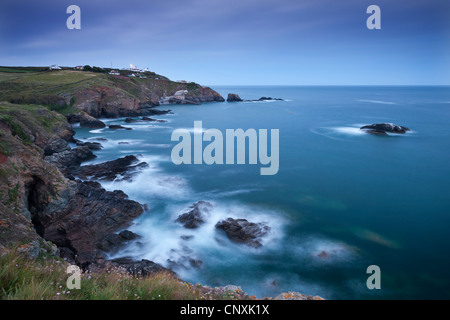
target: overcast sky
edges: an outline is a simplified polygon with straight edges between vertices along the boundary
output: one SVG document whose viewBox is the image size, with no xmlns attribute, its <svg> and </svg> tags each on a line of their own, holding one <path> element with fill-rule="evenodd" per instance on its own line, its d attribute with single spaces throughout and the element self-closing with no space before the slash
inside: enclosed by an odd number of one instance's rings
<svg viewBox="0 0 450 320">
<path fill-rule="evenodd" d="M 375 84 L 450 84 L 450 0 L 163 0 L 128 0 L 124 1 L 102 0 L 0 0 L 0 65 L 43 66 L 54 64 L 65 66 L 85 65 L 120 68 L 133 64 L 162 74 L 174 80 L 186 80 L 208 85 L 272 84 L 276 85 Z M 381 30 L 370 30 L 366 27 L 367 7 L 373 3 L 381 8 Z M 74 4 L 81 8 L 81 30 L 70 30 L 66 28 L 67 7 Z"/>
</svg>

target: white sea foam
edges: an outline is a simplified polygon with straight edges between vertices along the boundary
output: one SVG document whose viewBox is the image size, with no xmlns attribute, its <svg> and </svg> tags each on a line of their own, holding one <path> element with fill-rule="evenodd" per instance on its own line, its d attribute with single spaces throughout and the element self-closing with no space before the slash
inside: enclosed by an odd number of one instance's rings
<svg viewBox="0 0 450 320">
<path fill-rule="evenodd" d="M 348 135 L 361 135 L 366 133 L 359 128 L 359 127 L 334 127 L 329 129 L 333 130 L 338 133 Z"/>
<path fill-rule="evenodd" d="M 95 134 L 99 133 L 103 133 L 103 132 L 105 128 L 100 128 L 102 129 L 96 129 L 88 131 L 91 133 L 95 133 Z"/>
<path fill-rule="evenodd" d="M 363 102 L 379 104 L 393 105 L 397 104 L 397 103 L 389 101 L 377 100 L 358 100 L 359 102 Z"/>
<path fill-rule="evenodd" d="M 325 137 L 336 140 L 342 140 L 347 137 L 354 136 L 359 136 L 364 135 L 367 133 L 359 128 L 364 124 L 354 124 L 346 126 L 326 127 L 314 128 L 310 130 L 312 133 L 324 136 Z"/>
<path fill-rule="evenodd" d="M 142 244 L 133 244 L 113 257 L 130 256 L 140 259 L 144 258 L 161 264 L 167 267 L 171 266 L 178 273 L 182 276 L 190 277 L 195 270 L 188 259 L 201 260 L 210 265 L 223 265 L 224 263 L 238 265 L 245 259 L 278 245 L 283 234 L 282 230 L 285 222 L 280 213 L 265 208 L 237 203 L 207 200 L 214 206 L 205 216 L 205 222 L 196 229 L 187 229 L 175 221 L 179 215 L 190 210 L 191 201 L 168 205 L 162 212 L 154 212 L 137 221 L 129 229 L 143 237 L 138 241 Z M 224 233 L 215 228 L 216 223 L 229 217 L 246 219 L 251 222 L 267 224 L 271 228 L 269 234 L 261 238 L 263 247 L 255 249 L 242 244 L 237 244 L 230 241 Z M 173 261 L 178 264 L 172 265 Z"/>
</svg>

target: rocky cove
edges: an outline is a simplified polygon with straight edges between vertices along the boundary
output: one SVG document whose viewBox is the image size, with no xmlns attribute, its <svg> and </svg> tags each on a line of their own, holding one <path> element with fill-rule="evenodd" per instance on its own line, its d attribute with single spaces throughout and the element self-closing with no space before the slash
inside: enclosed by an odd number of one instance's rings
<svg viewBox="0 0 450 320">
<path fill-rule="evenodd" d="M 138 241 L 140 236 L 126 229 L 133 221 L 147 210 L 146 206 L 131 199 L 121 190 L 106 191 L 99 182 L 120 179 L 131 181 L 141 168 L 148 166 L 147 162 L 142 162 L 135 156 L 127 156 L 103 163 L 91 165 L 81 165 L 85 162 L 96 158 L 95 151 L 103 147 L 101 142 L 84 142 L 76 139 L 72 124 L 78 123 L 82 127 L 101 128 L 106 127 L 98 118 L 99 116 L 118 117 L 128 117 L 124 124 L 140 121 L 160 121 L 149 117 L 172 112 L 157 110 L 138 102 L 131 104 L 117 96 L 113 98 L 120 106 L 111 106 L 103 100 L 110 93 L 107 89 L 99 97 L 93 93 L 90 101 L 77 98 L 76 112 L 64 116 L 38 104 L 25 106 L 6 102 L 1 102 L 0 135 L 0 182 L 1 186 L 0 217 L 0 250 L 5 251 L 20 244 L 21 251 L 32 259 L 44 254 L 62 257 L 88 271 L 102 270 L 118 266 L 133 272 L 145 274 L 169 270 L 151 261 L 144 259 L 137 261 L 124 258 L 108 260 L 106 256 L 133 241 Z M 230 218 L 216 223 L 217 232 L 224 232 L 231 241 L 256 248 L 262 245 L 259 241 L 271 227 L 244 220 Z M 188 228 L 206 219 L 208 207 L 212 204 L 194 198 L 191 210 L 180 214 L 178 221 Z M 199 96 L 197 101 L 223 101 L 215 93 L 207 97 Z M 201 261 L 190 259 L 193 266 L 201 266 Z M 82 96 L 87 97 L 93 92 L 89 91 Z M 140 119 L 130 119 L 141 115 Z M 77 147 L 69 147 L 72 142 Z"/>
</svg>

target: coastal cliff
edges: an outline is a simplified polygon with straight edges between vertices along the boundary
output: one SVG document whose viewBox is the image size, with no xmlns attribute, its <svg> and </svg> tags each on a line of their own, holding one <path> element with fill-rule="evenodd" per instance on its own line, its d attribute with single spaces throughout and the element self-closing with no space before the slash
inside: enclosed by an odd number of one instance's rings
<svg viewBox="0 0 450 320">
<path fill-rule="evenodd" d="M 98 117 L 111 118 L 155 114 L 163 111 L 151 109 L 165 98 L 173 96 L 176 92 L 183 91 L 183 103 L 190 104 L 225 100 L 218 93 L 211 89 L 195 83 L 175 82 L 152 72 L 147 72 L 139 77 L 130 77 L 125 74 L 112 75 L 104 72 L 76 71 L 67 69 L 52 71 L 35 68 L 4 68 L 0 75 L 0 110 L 0 249 L 21 246 L 33 258 L 45 253 L 62 256 L 86 268 L 103 268 L 106 253 L 118 248 L 137 236 L 128 231 L 123 231 L 133 220 L 144 212 L 144 206 L 130 199 L 121 190 L 105 191 L 98 182 L 75 180 L 73 175 L 81 175 L 80 164 L 96 157 L 93 151 L 99 146 L 86 144 L 71 148 L 68 142 L 77 143 L 70 123 L 79 122 L 81 126 L 94 127 L 105 127 Z M 128 157 L 105 164 L 104 171 L 111 174 L 132 168 L 130 164 L 135 158 Z M 140 268 L 165 269 L 148 263 Z M 121 262 L 126 266 L 131 262 Z"/>
<path fill-rule="evenodd" d="M 81 265 L 96 263 L 104 259 L 104 253 L 113 248 L 106 241 L 116 238 L 116 232 L 122 230 L 135 218 L 144 212 L 140 204 L 130 199 L 121 191 L 106 192 L 98 183 L 69 179 L 64 173 L 68 174 L 85 160 L 96 157 L 87 146 L 70 148 L 69 142 L 73 140 L 74 133 L 70 125 L 62 115 L 39 106 L 26 106 L 7 103 L 0 103 L 0 226 L 0 249 L 19 245 L 23 246 L 31 257 L 36 257 L 43 253 L 60 254 Z M 59 163 L 52 163 L 49 159 L 59 159 Z M 115 239 L 115 245 L 119 245 L 119 239 Z"/>
<path fill-rule="evenodd" d="M 12 70 L 5 76 L 0 73 L 0 100 L 18 104 L 30 104 L 45 105 L 56 111 L 65 115 L 75 115 L 83 112 L 95 118 L 103 117 L 107 118 L 144 116 L 154 114 L 151 108 L 160 105 L 160 101 L 174 97 L 176 92 L 185 91 L 185 99 L 179 102 L 183 104 L 197 104 L 205 102 L 215 102 L 226 101 L 221 95 L 212 89 L 193 82 L 180 82 L 172 81 L 165 77 L 151 72 L 145 72 L 139 77 L 133 77 L 126 75 L 131 72 L 121 71 L 120 75 L 114 75 L 104 72 L 78 71 L 69 69 L 63 70 L 35 70 L 36 68 L 15 69 L 2 67 L 4 70 Z M 2 82 L 2 76 L 8 80 Z"/>
<path fill-rule="evenodd" d="M 99 175 L 99 179 L 115 179 L 116 174 L 131 178 L 134 172 L 125 172 L 135 167 L 149 165 L 145 163 L 138 163 L 135 157 L 129 156 L 101 164 L 80 167 L 82 163 L 96 157 L 93 151 L 99 148 L 98 143 L 85 144 L 75 139 L 71 122 L 79 122 L 82 126 L 105 127 L 98 117 L 117 117 L 153 114 L 160 111 L 152 109 L 163 98 L 183 91 L 183 100 L 179 103 L 192 104 L 225 100 L 212 89 L 191 83 L 176 83 L 166 79 L 127 79 L 121 76 L 115 78 L 109 75 L 77 72 L 63 70 L 58 72 L 33 72 L 5 81 L 0 78 L 0 258 L 5 260 L 4 266 L 5 270 L 12 265 L 19 267 L 29 266 L 30 279 L 23 279 L 23 284 L 40 276 L 34 264 L 42 258 L 50 263 L 64 258 L 64 265 L 77 263 L 87 274 L 94 271 L 101 280 L 107 270 L 113 270 L 119 275 L 123 273 L 145 277 L 163 273 L 165 287 L 169 281 L 176 289 L 176 294 L 164 298 L 179 298 L 178 293 L 192 286 L 177 278 L 172 271 L 148 260 L 134 261 L 127 259 L 108 260 L 106 256 L 140 236 L 125 229 L 146 210 L 146 206 L 131 199 L 121 190 L 105 191 L 98 182 L 77 180 L 74 176 L 91 175 L 91 170 Z M 253 299 L 238 287 L 227 287 L 211 288 L 197 285 L 194 292 L 190 290 L 181 298 L 236 299 Z M 46 294 L 39 298 L 53 298 Z M 305 295 L 298 295 L 302 299 L 307 299 Z"/>
</svg>

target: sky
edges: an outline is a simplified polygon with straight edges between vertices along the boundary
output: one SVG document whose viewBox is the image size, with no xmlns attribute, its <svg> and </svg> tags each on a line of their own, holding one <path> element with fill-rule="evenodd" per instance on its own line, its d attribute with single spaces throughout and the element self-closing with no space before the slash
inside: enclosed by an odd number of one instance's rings
<svg viewBox="0 0 450 320">
<path fill-rule="evenodd" d="M 54 64 L 65 66 L 87 65 L 104 67 L 125 68 L 132 64 L 166 76 L 173 80 L 186 80 L 208 85 L 450 85 L 450 0 L 163 0 L 98 0 L 0 0 L 0 66 L 48 66 Z M 381 11 L 381 29 L 368 30 L 366 22 L 370 15 L 366 11 L 370 5 L 378 5 Z M 66 22 L 70 15 L 66 11 L 69 5 L 78 5 L 81 11 L 81 29 L 67 29 Z"/>
</svg>

